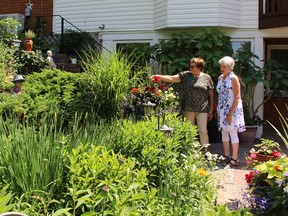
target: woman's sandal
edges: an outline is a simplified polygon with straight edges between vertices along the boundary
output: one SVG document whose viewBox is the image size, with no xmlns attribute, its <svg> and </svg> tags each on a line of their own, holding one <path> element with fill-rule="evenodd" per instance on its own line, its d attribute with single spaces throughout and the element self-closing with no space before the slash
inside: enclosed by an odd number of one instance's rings
<svg viewBox="0 0 288 216">
<path fill-rule="evenodd" d="M 239 166 L 240 162 L 238 157 L 236 160 L 232 158 L 231 158 L 228 164 L 229 165 L 235 167 Z"/>
<path fill-rule="evenodd" d="M 222 156 L 224 159 L 222 161 L 222 165 L 224 166 L 228 165 L 231 159 L 231 155 L 227 156 L 226 155 L 222 155 Z"/>
</svg>

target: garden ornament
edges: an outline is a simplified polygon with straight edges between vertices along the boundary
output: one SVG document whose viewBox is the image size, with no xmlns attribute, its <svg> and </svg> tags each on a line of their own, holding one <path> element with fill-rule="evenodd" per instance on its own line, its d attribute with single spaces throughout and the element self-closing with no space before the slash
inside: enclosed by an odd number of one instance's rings
<svg viewBox="0 0 288 216">
<path fill-rule="evenodd" d="M 24 82 L 25 80 L 22 75 L 16 75 L 13 79 L 12 81 L 13 83 L 18 82 Z"/>
<path fill-rule="evenodd" d="M 0 214 L 0 216 L 26 216 L 28 215 L 18 212 L 8 212 Z"/>
</svg>

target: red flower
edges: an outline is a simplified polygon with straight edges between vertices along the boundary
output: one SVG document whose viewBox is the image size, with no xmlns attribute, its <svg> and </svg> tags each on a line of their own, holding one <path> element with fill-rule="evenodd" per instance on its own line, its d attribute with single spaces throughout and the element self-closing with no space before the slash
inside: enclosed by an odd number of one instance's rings
<svg viewBox="0 0 288 216">
<path fill-rule="evenodd" d="M 161 87 L 162 91 L 167 91 L 168 89 L 164 83 L 160 85 L 162 86 Z"/>
<path fill-rule="evenodd" d="M 137 94 L 139 92 L 138 89 L 139 88 L 134 87 L 133 89 L 132 87 L 132 92 L 133 94 Z"/>
<path fill-rule="evenodd" d="M 279 158 L 283 155 L 281 153 L 276 151 L 275 149 L 272 153 L 273 157 L 278 158 Z"/>
<path fill-rule="evenodd" d="M 245 179 L 247 184 L 250 184 L 251 183 L 254 176 L 254 172 L 252 170 L 250 173 L 245 175 Z"/>
<path fill-rule="evenodd" d="M 276 171 L 281 171 L 281 168 L 277 165 L 274 167 Z"/>
<path fill-rule="evenodd" d="M 149 88 L 148 92 L 151 94 L 156 93 L 158 92 L 158 88 L 156 87 L 151 87 L 153 88 Z"/>
<path fill-rule="evenodd" d="M 152 80 L 154 83 L 158 83 L 160 80 L 160 76 L 156 75 L 155 74 L 152 78 Z"/>
</svg>

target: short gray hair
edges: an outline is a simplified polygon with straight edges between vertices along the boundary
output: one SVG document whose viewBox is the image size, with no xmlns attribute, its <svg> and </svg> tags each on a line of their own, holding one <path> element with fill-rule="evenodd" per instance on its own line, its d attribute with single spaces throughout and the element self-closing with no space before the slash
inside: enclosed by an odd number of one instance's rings
<svg viewBox="0 0 288 216">
<path fill-rule="evenodd" d="M 226 56 L 222 58 L 217 62 L 221 65 L 224 65 L 229 66 L 233 71 L 235 64 L 235 62 L 233 58 L 229 56 Z"/>
</svg>

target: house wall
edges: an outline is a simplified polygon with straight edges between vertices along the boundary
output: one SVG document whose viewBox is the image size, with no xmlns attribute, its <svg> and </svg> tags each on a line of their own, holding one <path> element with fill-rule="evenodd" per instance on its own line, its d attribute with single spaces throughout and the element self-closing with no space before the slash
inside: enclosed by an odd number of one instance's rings
<svg viewBox="0 0 288 216">
<path fill-rule="evenodd" d="M 241 15 L 240 13 L 241 21 L 240 28 L 250 28 L 248 29 L 255 28 L 253 29 L 257 28 L 258 30 L 258 0 L 241 0 Z"/>
<path fill-rule="evenodd" d="M 31 30 L 35 30 L 36 21 L 36 17 L 39 16 L 47 16 L 49 17 L 45 17 L 45 25 L 43 28 L 43 33 L 46 34 L 51 34 L 52 32 L 52 24 L 53 4 L 53 0 L 31 0 L 32 5 L 33 4 L 30 18 L 25 17 L 25 21 L 28 26 Z M 1 2 L 0 0 L 0 14 L 12 14 L 17 13 L 25 15 L 26 4 L 30 1 L 28 0 L 16 0 L 6 1 L 2 0 Z"/>
<path fill-rule="evenodd" d="M 154 28 L 154 1 L 148 0 L 101 0 L 96 1 L 94 0 L 54 0 L 55 4 L 55 9 L 54 13 L 62 16 L 74 25 L 83 30 L 89 32 L 95 32 L 99 31 L 99 27 L 101 24 L 105 24 L 105 31 L 115 32 L 128 31 L 136 31 L 150 30 Z M 60 32 L 60 24 L 59 19 L 55 20 L 55 24 L 54 28 L 55 32 Z M 66 27 L 70 28 L 69 27 L 68 23 Z"/>
</svg>

